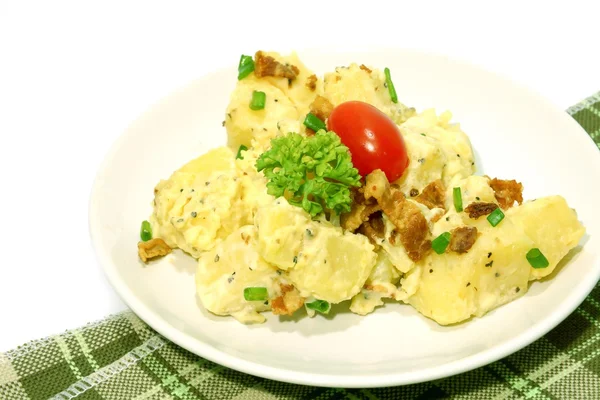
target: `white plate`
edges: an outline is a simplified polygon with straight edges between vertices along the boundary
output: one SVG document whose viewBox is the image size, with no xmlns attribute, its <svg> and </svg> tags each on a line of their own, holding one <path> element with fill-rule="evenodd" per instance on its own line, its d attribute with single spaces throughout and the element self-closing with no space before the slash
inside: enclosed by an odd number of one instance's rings
<svg viewBox="0 0 600 400">
<path fill-rule="evenodd" d="M 211 148 L 226 143 L 226 133 L 221 125 L 230 94 L 236 84 L 238 54 L 231 55 L 232 67 L 201 78 L 168 97 L 138 119 L 115 144 L 100 169 L 90 200 L 90 228 L 93 243 L 102 266 L 111 283 L 129 307 L 147 323 L 171 341 L 205 358 L 234 369 L 266 378 L 309 385 L 348 387 L 373 387 L 414 383 L 449 376 L 481 366 L 513 353 L 542 336 L 570 314 L 586 297 L 600 277 L 600 212 L 599 208 L 600 154 L 590 138 L 570 116 L 535 94 L 499 76 L 441 56 L 398 50 L 345 53 L 312 50 L 298 53 L 306 65 L 319 73 L 354 62 L 390 68 L 401 101 L 420 110 L 434 106 L 439 112 L 449 109 L 471 139 L 477 158 L 478 171 L 493 176 L 518 179 L 525 184 L 525 199 L 562 193 L 588 229 L 581 248 L 550 280 L 534 283 L 525 296 L 480 318 L 453 327 L 442 327 L 420 315 L 408 305 L 390 304 L 363 318 L 343 310 L 327 317 L 284 319 L 268 314 L 268 323 L 257 326 L 245 326 L 228 317 L 217 317 L 206 312 L 196 299 L 193 275 L 196 263 L 181 252 L 146 267 L 136 257 L 140 222 L 150 215 L 154 184 L 188 161 Z"/>
</svg>

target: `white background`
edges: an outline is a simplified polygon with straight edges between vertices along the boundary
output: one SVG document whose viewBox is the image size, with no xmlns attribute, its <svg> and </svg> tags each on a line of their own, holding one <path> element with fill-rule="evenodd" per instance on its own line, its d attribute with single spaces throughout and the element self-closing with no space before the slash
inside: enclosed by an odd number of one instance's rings
<svg viewBox="0 0 600 400">
<path fill-rule="evenodd" d="M 537 91 L 563 109 L 600 90 L 599 3 L 594 1 L 555 5 L 546 2 L 388 2 L 278 1 L 261 5 L 259 1 L 234 2 L 164 2 L 134 1 L 71 2 L 55 1 L 0 1 L 0 239 L 2 254 L 0 265 L 0 352 L 30 340 L 74 328 L 126 308 L 105 279 L 96 261 L 88 236 L 88 199 L 97 168 L 114 140 L 139 114 L 168 93 L 215 68 L 237 64 L 241 53 L 252 54 L 256 49 L 277 50 L 333 45 L 339 48 L 394 46 L 444 53 L 501 73 Z M 157 154 L 139 154 L 139 158 L 161 156 Z"/>
</svg>

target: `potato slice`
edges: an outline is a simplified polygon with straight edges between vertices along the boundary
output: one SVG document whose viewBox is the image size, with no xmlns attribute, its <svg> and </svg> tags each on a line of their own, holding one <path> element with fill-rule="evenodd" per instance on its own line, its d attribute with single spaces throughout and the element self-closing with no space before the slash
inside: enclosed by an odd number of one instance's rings
<svg viewBox="0 0 600 400">
<path fill-rule="evenodd" d="M 246 323 L 264 322 L 265 317 L 259 313 L 270 309 L 270 303 L 266 301 L 246 301 L 243 292 L 246 287 L 266 287 L 270 298 L 274 298 L 280 294 L 280 276 L 275 268 L 262 259 L 253 245 L 256 233 L 256 229 L 252 224 L 241 228 L 232 233 L 211 251 L 203 253 L 199 259 L 195 279 L 198 296 L 204 307 L 209 311 L 218 315 L 232 315 L 241 322 Z"/>
<path fill-rule="evenodd" d="M 536 247 L 540 249 L 549 262 L 549 267 L 538 269 L 530 268 L 530 280 L 540 279 L 552 273 L 556 266 L 569 251 L 577 245 L 585 233 L 585 227 L 578 221 L 576 212 L 569 207 L 565 199 L 561 196 L 550 196 L 532 201 L 526 202 L 520 206 L 507 210 L 506 217 L 520 226 L 533 241 Z"/>
<path fill-rule="evenodd" d="M 258 231 L 258 250 L 262 257 L 282 269 L 287 270 L 289 279 L 300 292 L 303 297 L 314 297 L 334 304 L 349 299 L 360 291 L 376 262 L 376 253 L 366 237 L 346 232 L 326 221 L 314 221 L 301 208 L 290 205 L 283 197 L 274 201 L 271 205 L 259 209 L 255 221 Z"/>
<path fill-rule="evenodd" d="M 283 124 L 289 125 L 288 121 L 297 122 L 300 117 L 294 104 L 282 91 L 265 80 L 261 80 L 251 75 L 238 82 L 230 97 L 230 102 L 226 110 L 225 125 L 228 136 L 228 145 L 236 151 L 241 144 L 249 147 L 253 145 L 263 148 L 268 147 L 270 140 L 278 135 L 288 133 L 281 130 Z M 264 92 L 267 96 L 264 110 L 252 110 L 249 106 L 254 90 Z"/>
<path fill-rule="evenodd" d="M 474 223 L 481 234 L 473 246 L 466 254 L 446 253 L 439 255 L 433 252 L 418 264 L 422 267 L 420 280 L 417 291 L 408 300 L 418 311 L 442 325 L 453 324 L 467 319 L 474 315 L 481 316 L 489 311 L 522 295 L 527 291 L 530 267 L 525 256 L 534 243 L 519 226 L 506 219 L 494 228 L 490 226 L 486 219 Z"/>
<path fill-rule="evenodd" d="M 388 90 L 385 86 L 385 77 L 383 71 L 354 63 L 346 67 L 337 67 L 334 72 L 327 73 L 324 77 L 324 96 L 335 106 L 347 101 L 360 101 L 368 103 L 376 107 L 391 118 L 395 123 L 400 124 L 410 117 L 415 114 L 414 108 L 409 108 L 401 103 L 393 103 Z"/>
<path fill-rule="evenodd" d="M 248 212 L 242 210 L 240 183 L 237 179 L 234 164 L 234 156 L 231 150 L 226 147 L 221 147 L 210 151 L 186 164 L 172 174 L 167 180 L 163 180 L 155 187 L 154 208 L 150 219 L 155 237 L 160 237 L 172 248 L 180 248 L 197 258 L 201 252 L 212 248 L 218 239 L 223 239 L 232 231 L 245 224 L 251 223 Z"/>
</svg>

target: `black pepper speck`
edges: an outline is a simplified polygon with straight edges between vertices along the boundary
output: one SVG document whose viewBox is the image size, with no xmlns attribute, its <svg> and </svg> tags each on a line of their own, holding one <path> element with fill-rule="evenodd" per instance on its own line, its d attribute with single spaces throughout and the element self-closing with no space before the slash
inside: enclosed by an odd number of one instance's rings
<svg viewBox="0 0 600 400">
<path fill-rule="evenodd" d="M 196 211 L 192 211 L 194 212 L 191 212 L 191 216 L 194 218 L 198 217 L 197 216 L 197 212 Z"/>
<path fill-rule="evenodd" d="M 520 287 L 516 287 L 515 292 L 518 293 L 520 292 Z"/>
<path fill-rule="evenodd" d="M 493 263 L 493 260 L 489 261 L 491 262 L 485 264 L 486 267 L 492 267 Z"/>
<path fill-rule="evenodd" d="M 216 256 L 215 254 L 214 262 L 216 262 L 214 263 L 219 262 L 220 258 L 218 254 Z"/>
</svg>

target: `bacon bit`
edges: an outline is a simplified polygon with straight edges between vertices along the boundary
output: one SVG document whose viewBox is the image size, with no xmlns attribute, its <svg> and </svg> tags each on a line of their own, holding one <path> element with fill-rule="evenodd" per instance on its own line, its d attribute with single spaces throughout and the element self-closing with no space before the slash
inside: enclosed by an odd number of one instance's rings
<svg viewBox="0 0 600 400">
<path fill-rule="evenodd" d="M 476 240 L 478 236 L 478 232 L 476 227 L 465 226 L 455 228 L 451 232 L 451 237 L 449 245 L 449 250 L 458 253 L 466 253 L 472 247 Z"/>
<path fill-rule="evenodd" d="M 370 216 L 367 221 L 363 222 L 358 229 L 358 232 L 366 236 L 375 247 L 379 249 L 379 243 L 380 239 L 384 238 L 385 227 L 381 211 L 377 211 Z"/>
<path fill-rule="evenodd" d="M 498 208 L 498 205 L 494 203 L 478 202 L 474 202 L 468 205 L 464 210 L 468 214 L 471 219 L 476 219 L 482 216 L 490 214 L 493 211 Z"/>
<path fill-rule="evenodd" d="M 351 189 L 352 203 L 351 211 L 347 213 L 342 214 L 340 220 L 342 228 L 353 232 L 361 226 L 364 222 L 368 221 L 370 216 L 381 209 L 377 202 L 373 199 L 366 200 L 361 189 L 355 189 Z"/>
<path fill-rule="evenodd" d="M 170 247 L 165 243 L 163 239 L 159 238 L 155 238 L 145 242 L 138 242 L 138 254 L 141 260 L 145 263 L 149 260 L 155 258 L 163 256 L 168 254 L 172 251 Z"/>
<path fill-rule="evenodd" d="M 523 200 L 522 194 L 523 188 L 522 184 L 514 180 L 502 180 L 495 178 L 489 181 L 490 187 L 494 190 L 496 199 L 500 205 L 505 210 L 513 206 L 515 201 L 517 201 L 519 205 L 522 204 Z"/>
<path fill-rule="evenodd" d="M 315 99 L 310 105 L 310 111 L 316 116 L 323 121 L 326 121 L 332 112 L 334 108 L 333 104 L 329 100 L 322 96 L 318 95 Z"/>
<path fill-rule="evenodd" d="M 306 87 L 312 91 L 314 91 L 316 90 L 317 78 L 315 74 L 313 74 L 307 78 Z"/>
<path fill-rule="evenodd" d="M 363 64 L 361 64 L 359 68 L 362 70 L 363 70 L 370 74 L 373 71 L 367 67 Z"/>
<path fill-rule="evenodd" d="M 299 291 L 292 285 L 280 284 L 281 292 L 283 294 L 271 300 L 271 306 L 273 314 L 278 315 L 291 315 L 300 308 L 304 305 L 304 298 L 301 297 Z"/>
<path fill-rule="evenodd" d="M 382 210 L 390 220 L 396 227 L 396 231 L 398 238 L 404 247 L 409 257 L 415 262 L 421 259 L 428 252 L 431 247 L 431 242 L 428 238 L 429 234 L 428 224 L 424 216 L 415 204 L 407 200 L 399 189 L 390 185 L 384 173 L 378 169 L 367 176 L 365 193 L 364 194 L 367 200 L 374 197 L 380 205 Z"/>
<path fill-rule="evenodd" d="M 442 181 L 438 179 L 438 180 L 429 183 L 414 200 L 426 206 L 430 209 L 436 208 L 440 208 L 445 210 L 444 197 L 445 189 Z"/>
<path fill-rule="evenodd" d="M 266 55 L 261 51 L 257 51 L 255 55 L 255 68 L 254 73 L 258 78 L 269 76 L 286 78 L 289 80 L 295 80 L 299 74 L 299 70 L 296 66 L 283 64 L 275 60 L 273 57 Z"/>
</svg>

